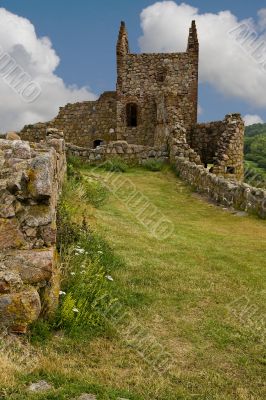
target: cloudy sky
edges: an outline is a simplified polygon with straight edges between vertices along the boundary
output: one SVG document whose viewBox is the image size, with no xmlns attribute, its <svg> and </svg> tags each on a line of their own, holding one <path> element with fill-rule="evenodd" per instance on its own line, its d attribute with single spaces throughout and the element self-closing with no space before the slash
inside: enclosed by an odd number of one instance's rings
<svg viewBox="0 0 266 400">
<path fill-rule="evenodd" d="M 0 56 L 0 131 L 19 129 L 25 124 L 49 120 L 57 114 L 59 106 L 71 102 L 94 99 L 104 90 L 114 90 L 116 77 L 115 54 L 115 46 L 120 20 L 125 20 L 129 34 L 131 52 L 168 52 L 185 50 L 189 26 L 192 19 L 196 19 L 200 44 L 200 64 L 199 121 L 222 119 L 227 112 L 242 112 L 247 124 L 266 121 L 266 0 L 254 0 L 248 3 L 241 0 L 230 1 L 200 0 L 189 0 L 185 2 L 174 1 L 126 0 L 97 0 L 97 2 L 84 0 L 67 1 L 3 0 L 0 4 Z"/>
</svg>

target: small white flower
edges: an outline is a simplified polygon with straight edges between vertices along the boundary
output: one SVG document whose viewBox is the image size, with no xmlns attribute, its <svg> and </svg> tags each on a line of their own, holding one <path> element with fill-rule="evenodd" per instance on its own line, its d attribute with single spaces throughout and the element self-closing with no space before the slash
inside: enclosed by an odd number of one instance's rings
<svg viewBox="0 0 266 400">
<path fill-rule="evenodd" d="M 103 254 L 103 252 L 99 250 L 98 253 L 99 254 Z"/>
<path fill-rule="evenodd" d="M 85 250 L 79 247 L 76 247 L 75 251 L 75 255 L 82 254 L 86 253 L 85 252 Z"/>
<path fill-rule="evenodd" d="M 79 311 L 77 308 L 73 308 L 72 311 L 76 313 L 80 312 Z"/>
<path fill-rule="evenodd" d="M 59 291 L 59 295 L 66 295 L 66 292 L 62 291 Z"/>
<path fill-rule="evenodd" d="M 83 270 L 82 269 L 81 274 L 85 274 L 85 271 Z"/>
<path fill-rule="evenodd" d="M 86 268 L 86 264 L 83 263 L 81 266 L 82 269 L 85 269 Z"/>
<path fill-rule="evenodd" d="M 77 273 L 74 272 L 69 273 L 73 276 Z"/>
<path fill-rule="evenodd" d="M 113 281 L 113 279 L 111 275 L 107 275 L 106 278 L 107 280 L 112 281 Z"/>
</svg>

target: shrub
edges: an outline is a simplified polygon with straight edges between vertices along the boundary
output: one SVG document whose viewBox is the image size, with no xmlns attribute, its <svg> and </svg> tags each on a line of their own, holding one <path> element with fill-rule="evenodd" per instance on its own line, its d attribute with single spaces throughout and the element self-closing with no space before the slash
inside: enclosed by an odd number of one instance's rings
<svg viewBox="0 0 266 400">
<path fill-rule="evenodd" d="M 84 161 L 80 159 L 82 158 L 80 158 L 75 156 L 68 156 L 67 159 L 67 164 L 68 168 L 70 166 L 74 168 L 74 169 L 78 169 L 83 167 L 84 165 Z"/>
<path fill-rule="evenodd" d="M 128 169 L 129 168 L 127 164 L 119 157 L 115 157 L 111 160 L 106 161 L 102 166 L 101 166 L 104 170 L 114 172 L 126 172 Z"/>
<path fill-rule="evenodd" d="M 79 330 L 93 330 L 105 327 L 106 323 L 105 314 L 109 308 L 116 300 L 111 294 L 110 279 L 107 279 L 110 273 L 110 268 L 113 268 L 121 262 L 115 257 L 111 248 L 102 238 L 92 233 L 85 222 L 80 226 L 72 222 L 65 204 L 61 204 L 59 210 L 60 232 L 58 246 L 59 251 L 61 255 L 62 269 L 62 290 L 60 300 L 60 305 L 57 314 L 55 326 L 58 328 L 62 328 L 72 333 L 79 332 Z"/>
<path fill-rule="evenodd" d="M 89 177 L 84 175 L 76 168 L 72 164 L 68 164 L 68 184 L 73 187 L 75 192 L 79 192 L 83 200 L 87 201 L 95 207 L 99 207 L 103 205 L 108 196 L 108 190 L 101 182 L 101 181 L 96 178 Z"/>
<path fill-rule="evenodd" d="M 72 331 L 82 328 L 92 330 L 106 325 L 105 315 L 112 303 L 117 300 L 111 296 L 109 289 L 110 282 L 108 282 L 106 272 L 99 261 L 92 261 L 87 257 L 80 257 L 75 253 L 70 256 L 69 260 L 71 264 L 71 271 L 69 274 L 65 289 L 65 295 L 62 295 L 61 305 L 59 309 L 58 320 L 57 326 Z"/>
<path fill-rule="evenodd" d="M 57 217 L 57 248 L 60 254 L 67 247 L 76 243 L 79 241 L 80 233 L 80 229 L 79 225 L 73 222 L 68 211 L 67 204 L 62 200 L 58 206 Z"/>
<path fill-rule="evenodd" d="M 163 161 L 154 159 L 149 159 L 143 163 L 144 168 L 150 171 L 155 171 L 153 172 L 160 171 L 163 169 L 164 165 Z"/>
<path fill-rule="evenodd" d="M 83 185 L 85 192 L 85 199 L 91 204 L 95 207 L 99 207 L 104 204 L 106 199 L 107 199 L 109 192 L 107 188 L 98 180 L 94 178 L 90 177 L 83 177 L 81 184 Z"/>
</svg>

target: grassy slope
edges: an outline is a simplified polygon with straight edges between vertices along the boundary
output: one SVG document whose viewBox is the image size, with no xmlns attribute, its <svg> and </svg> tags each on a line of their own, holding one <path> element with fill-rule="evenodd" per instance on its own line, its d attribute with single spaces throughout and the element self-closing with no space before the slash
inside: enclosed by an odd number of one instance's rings
<svg viewBox="0 0 266 400">
<path fill-rule="evenodd" d="M 168 240 L 160 241 L 153 238 L 119 199 L 111 194 L 106 205 L 97 210 L 75 201 L 80 216 L 85 212 L 90 218 L 92 226 L 103 234 L 125 261 L 125 266 L 112 272 L 114 289 L 124 307 L 131 310 L 140 323 L 173 356 L 174 364 L 169 373 L 164 375 L 157 374 L 144 360 L 124 343 L 121 334 L 111 334 L 84 342 L 57 336 L 43 348 L 38 349 L 38 363 L 33 375 L 25 372 L 19 378 L 25 381 L 41 376 L 54 382 L 60 389 L 55 397 L 40 396 L 35 398 L 64 399 L 64 393 L 90 390 L 99 395 L 98 399 L 114 399 L 118 396 L 133 399 L 156 399 L 160 400 L 189 399 L 259 400 L 266 397 L 264 382 L 266 358 L 261 332 L 257 331 L 255 321 L 265 316 L 265 287 L 266 225 L 264 221 L 249 217 L 238 217 L 204 202 L 192 194 L 187 187 L 170 172 L 145 172 L 140 169 L 120 175 L 130 179 L 135 186 L 174 223 L 174 233 Z M 257 307 L 255 316 L 249 320 L 249 315 L 241 315 L 241 307 L 236 307 L 235 315 L 227 305 L 244 295 Z M 24 398 L 22 393 L 8 398 Z"/>
</svg>

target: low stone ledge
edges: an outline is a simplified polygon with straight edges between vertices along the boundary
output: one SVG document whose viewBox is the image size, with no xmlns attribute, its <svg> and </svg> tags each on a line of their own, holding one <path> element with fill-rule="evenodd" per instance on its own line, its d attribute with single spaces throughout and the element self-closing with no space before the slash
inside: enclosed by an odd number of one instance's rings
<svg viewBox="0 0 266 400">
<path fill-rule="evenodd" d="M 80 147 L 69 143 L 68 142 L 66 146 L 68 156 L 74 156 L 79 157 L 83 159 L 88 163 L 92 164 L 96 163 L 100 163 L 113 158 L 117 156 L 118 157 L 126 160 L 127 161 L 134 162 L 140 164 L 147 159 L 168 160 L 169 154 L 166 148 L 162 148 L 146 146 L 141 145 L 129 144 L 125 141 L 114 141 L 116 142 L 111 142 L 105 145 L 101 145 L 94 149 Z"/>
<path fill-rule="evenodd" d="M 212 200 L 227 207 L 231 207 L 257 215 L 261 218 L 266 219 L 266 190 L 249 186 L 248 184 L 238 182 L 234 180 L 229 180 L 211 173 L 209 172 L 202 166 L 197 165 L 184 158 L 178 157 L 175 161 L 175 165 L 181 179 L 182 179 L 197 189 L 196 190 L 206 195 Z"/>
</svg>

